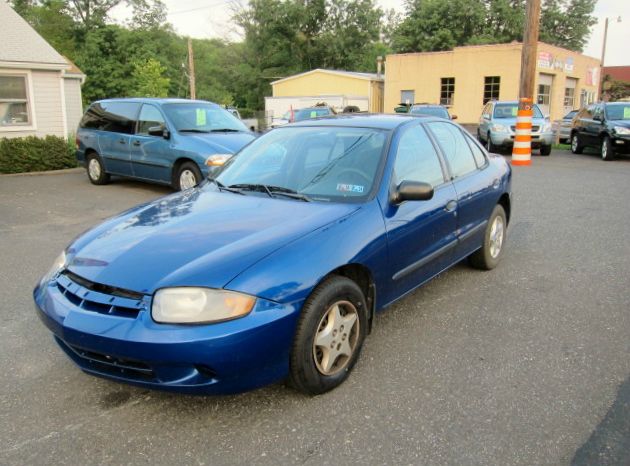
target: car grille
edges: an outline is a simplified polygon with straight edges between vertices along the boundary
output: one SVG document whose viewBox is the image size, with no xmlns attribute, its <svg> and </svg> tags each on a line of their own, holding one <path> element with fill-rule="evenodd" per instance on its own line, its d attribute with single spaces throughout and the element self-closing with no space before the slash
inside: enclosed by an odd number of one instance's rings
<svg viewBox="0 0 630 466">
<path fill-rule="evenodd" d="M 538 132 L 540 128 L 540 126 L 532 126 L 532 132 Z M 512 131 L 514 131 L 516 130 L 516 126 L 514 125 L 512 125 L 511 128 Z"/>
<path fill-rule="evenodd" d="M 113 287 L 93 282 L 66 270 L 59 275 L 56 281 L 57 287 L 61 294 L 70 302 L 76 306 L 84 310 L 97 313 L 130 318 L 135 318 L 144 307 L 143 299 L 144 295 L 140 293 Z"/>
<path fill-rule="evenodd" d="M 58 338 L 56 338 L 61 347 L 82 367 L 96 371 L 100 373 L 104 373 L 129 379 L 144 380 L 155 380 L 155 375 L 154 370 L 148 365 L 142 362 L 118 357 L 106 354 L 83 349 L 70 344 Z"/>
</svg>

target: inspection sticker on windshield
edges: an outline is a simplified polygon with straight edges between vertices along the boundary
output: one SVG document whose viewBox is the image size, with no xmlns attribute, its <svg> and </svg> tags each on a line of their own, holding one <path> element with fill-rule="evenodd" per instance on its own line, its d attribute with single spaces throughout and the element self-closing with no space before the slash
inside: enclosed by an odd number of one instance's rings
<svg viewBox="0 0 630 466">
<path fill-rule="evenodd" d="M 623 119 L 630 119 L 630 107 L 624 107 Z"/>
<path fill-rule="evenodd" d="M 364 186 L 360 185 L 344 184 L 337 184 L 337 191 L 344 192 L 364 193 Z"/>
<path fill-rule="evenodd" d="M 205 126 L 207 121 L 206 120 L 206 113 L 204 109 L 196 109 L 196 125 L 199 126 Z"/>
</svg>

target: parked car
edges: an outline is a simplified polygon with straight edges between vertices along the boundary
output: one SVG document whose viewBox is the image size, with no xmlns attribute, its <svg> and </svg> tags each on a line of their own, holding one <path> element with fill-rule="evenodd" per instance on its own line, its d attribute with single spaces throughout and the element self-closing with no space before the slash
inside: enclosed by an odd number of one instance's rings
<svg viewBox="0 0 630 466">
<path fill-rule="evenodd" d="M 458 117 L 455 115 L 451 115 L 446 107 L 441 105 L 433 104 L 415 104 L 410 107 L 409 114 L 414 114 L 429 115 L 447 119 L 455 120 Z"/>
<path fill-rule="evenodd" d="M 516 121 L 518 106 L 518 101 L 491 101 L 484 106 L 477 131 L 478 140 L 485 144 L 488 151 L 493 152 L 503 149 L 507 149 L 513 147 L 516 130 Z M 533 110 L 531 144 L 533 149 L 539 148 L 541 155 L 546 156 L 550 155 L 554 136 L 549 118 L 544 116 L 537 104 L 533 104 Z"/>
<path fill-rule="evenodd" d="M 612 103 L 600 103 L 592 104 L 582 109 L 574 119 L 571 131 L 571 151 L 577 154 L 581 153 L 585 147 L 592 147 L 598 149 L 603 160 L 608 161 L 613 160 L 617 153 L 630 153 L 630 102 L 616 102 Z"/>
<path fill-rule="evenodd" d="M 265 133 L 229 160 L 216 175 L 196 188 L 162 198 L 120 214 L 78 237 L 63 253 L 33 291 L 38 314 L 67 355 L 85 372 L 141 386 L 190 393 L 234 393 L 285 379 L 300 390 L 315 395 L 343 383 L 355 364 L 375 314 L 439 273 L 467 257 L 479 269 L 493 269 L 501 260 L 511 209 L 511 169 L 501 156 L 489 154 L 465 131 L 452 122 L 432 117 L 349 115 L 345 117 L 308 120 Z"/>
<path fill-rule="evenodd" d="M 80 123 L 76 139 L 78 148 L 76 155 L 80 164 L 86 167 L 89 180 L 94 184 L 99 185 L 108 183 L 111 175 L 125 176 L 142 180 L 171 185 L 178 190 L 192 188 L 208 175 L 211 168 L 221 164 L 255 137 L 243 123 L 222 107 L 210 102 L 179 99 L 143 99 L 119 99 L 101 100 L 90 105 Z"/>
<path fill-rule="evenodd" d="M 240 120 L 242 120 L 241 116 L 237 108 L 233 106 L 225 106 L 225 109 L 229 112 L 234 116 Z"/>
<path fill-rule="evenodd" d="M 282 118 L 273 120 L 270 126 L 272 129 L 278 127 L 286 125 L 286 124 L 316 118 L 334 115 L 336 114 L 335 110 L 331 107 L 323 105 L 319 105 L 300 109 L 290 110 L 285 113 Z"/>
<path fill-rule="evenodd" d="M 559 143 L 569 143 L 571 138 L 570 133 L 571 135 L 572 122 L 573 118 L 578 114 L 579 110 L 572 110 L 565 115 L 561 120 L 556 123 L 559 125 Z M 556 127 L 554 127 L 554 134 L 556 131 Z"/>
</svg>

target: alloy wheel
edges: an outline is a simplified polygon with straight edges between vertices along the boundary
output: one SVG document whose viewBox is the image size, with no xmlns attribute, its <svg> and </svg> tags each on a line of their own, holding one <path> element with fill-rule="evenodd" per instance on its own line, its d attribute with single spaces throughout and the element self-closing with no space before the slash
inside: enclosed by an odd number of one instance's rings
<svg viewBox="0 0 630 466">
<path fill-rule="evenodd" d="M 578 143 L 578 139 L 577 135 L 574 135 L 571 142 L 571 147 L 573 152 L 575 152 L 577 151 Z"/>
<path fill-rule="evenodd" d="M 500 253 L 504 239 L 505 226 L 503 218 L 500 216 L 496 216 L 493 222 L 491 227 L 489 240 L 490 244 L 490 254 L 493 259 L 496 259 Z"/>
<path fill-rule="evenodd" d="M 345 369 L 355 350 L 359 339 L 359 325 L 358 312 L 354 304 L 348 301 L 338 301 L 330 306 L 320 321 L 313 345 L 313 357 L 318 371 L 325 376 L 333 375 Z"/>
</svg>

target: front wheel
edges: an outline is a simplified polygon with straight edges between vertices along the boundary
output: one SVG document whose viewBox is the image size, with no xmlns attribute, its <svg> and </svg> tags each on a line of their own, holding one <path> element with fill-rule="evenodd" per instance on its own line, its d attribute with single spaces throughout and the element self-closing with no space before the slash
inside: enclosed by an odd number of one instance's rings
<svg viewBox="0 0 630 466">
<path fill-rule="evenodd" d="M 175 175 L 173 185 L 174 189 L 181 191 L 192 188 L 199 184 L 202 180 L 202 175 L 197 165 L 193 162 L 183 162 L 180 166 Z"/>
<path fill-rule="evenodd" d="M 607 161 L 615 160 L 614 159 L 614 152 L 611 140 L 608 136 L 605 136 L 602 141 L 601 150 L 601 154 L 602 160 Z"/>
<path fill-rule="evenodd" d="M 552 148 L 552 146 L 550 145 L 541 145 L 540 150 L 540 155 L 543 156 L 549 156 L 551 152 Z"/>
<path fill-rule="evenodd" d="M 87 163 L 86 168 L 88 177 L 91 183 L 97 185 L 102 185 L 107 184 L 110 180 L 110 175 L 106 173 L 105 168 L 99 156 L 95 153 L 92 153 L 87 156 Z"/>
<path fill-rule="evenodd" d="M 311 294 L 304 305 L 297 327 L 290 358 L 290 370 L 288 384 L 305 393 L 316 395 L 333 389 L 345 381 L 358 359 L 367 331 L 368 324 L 366 300 L 360 288 L 354 281 L 342 276 L 332 276 L 319 285 Z"/>
<path fill-rule="evenodd" d="M 473 267 L 484 270 L 491 270 L 497 266 L 503 254 L 503 247 L 505 242 L 507 229 L 507 220 L 504 208 L 498 203 L 493 210 L 488 222 L 485 232 L 483 246 L 469 257 L 469 262 Z"/>
<path fill-rule="evenodd" d="M 493 144 L 490 133 L 487 134 L 486 147 L 488 152 L 492 153 L 497 152 L 498 148 L 499 147 L 494 144 Z"/>
<path fill-rule="evenodd" d="M 571 149 L 572 153 L 577 154 L 581 154 L 583 150 L 583 146 L 580 141 L 577 133 L 574 133 L 571 137 Z"/>
</svg>

